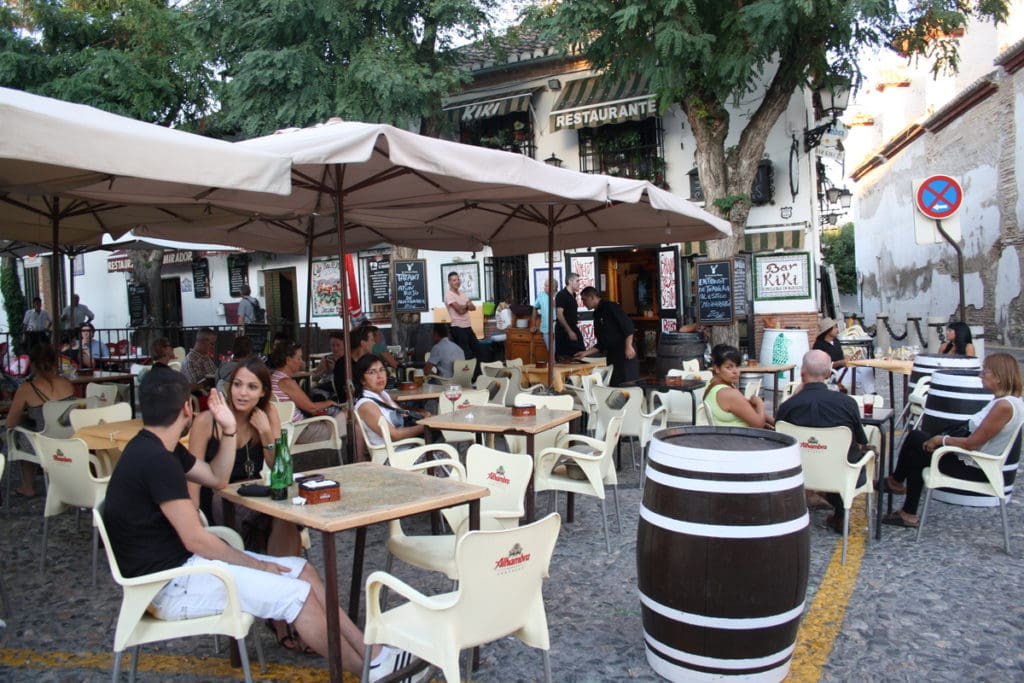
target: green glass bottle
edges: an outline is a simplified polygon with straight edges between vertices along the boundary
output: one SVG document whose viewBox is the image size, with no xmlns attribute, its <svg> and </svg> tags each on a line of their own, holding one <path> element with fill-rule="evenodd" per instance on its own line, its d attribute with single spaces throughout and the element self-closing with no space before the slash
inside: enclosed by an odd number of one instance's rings
<svg viewBox="0 0 1024 683">
<path fill-rule="evenodd" d="M 285 500 L 288 496 L 288 488 L 291 482 L 288 473 L 289 465 L 282 456 L 282 438 L 275 441 L 275 457 L 273 466 L 270 475 L 270 496 L 272 500 Z"/>
<path fill-rule="evenodd" d="M 277 450 L 278 457 L 284 460 L 284 464 L 286 471 L 288 485 L 292 484 L 294 480 L 294 469 L 293 462 L 288 444 L 288 434 L 286 430 L 282 429 Z"/>
</svg>

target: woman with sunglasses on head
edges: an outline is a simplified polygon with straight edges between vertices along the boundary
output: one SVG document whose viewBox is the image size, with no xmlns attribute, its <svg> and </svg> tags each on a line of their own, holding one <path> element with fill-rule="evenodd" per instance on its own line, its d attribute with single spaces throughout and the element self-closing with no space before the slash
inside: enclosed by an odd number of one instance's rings
<svg viewBox="0 0 1024 683">
<path fill-rule="evenodd" d="M 302 348 L 299 344 L 292 342 L 281 342 L 270 353 L 269 364 L 275 368 L 271 376 L 271 392 L 278 401 L 292 401 L 296 409 L 290 419 L 293 423 L 318 414 L 324 414 L 332 416 L 336 422 L 339 436 L 346 435 L 345 413 L 340 404 L 331 400 L 313 401 L 301 388 L 293 376 L 303 370 L 305 366 Z M 315 422 L 303 428 L 295 443 L 311 443 L 325 440 L 328 436 L 329 425 Z"/>
</svg>

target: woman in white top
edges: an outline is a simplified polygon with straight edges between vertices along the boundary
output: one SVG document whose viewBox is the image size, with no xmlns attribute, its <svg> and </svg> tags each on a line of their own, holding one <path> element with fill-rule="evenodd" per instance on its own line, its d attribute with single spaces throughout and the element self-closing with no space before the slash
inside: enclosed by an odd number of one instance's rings
<svg viewBox="0 0 1024 683">
<path fill-rule="evenodd" d="M 388 419 L 390 439 L 394 441 L 422 435 L 425 428 L 421 425 L 403 426 L 405 414 L 412 412 L 422 418 L 431 414 L 424 410 L 408 410 L 399 406 L 385 390 L 387 374 L 381 359 L 372 353 L 361 357 L 356 363 L 353 369 L 354 380 L 357 386 L 355 409 L 368 428 L 368 437 L 373 447 L 383 444 L 383 436 L 380 431 L 379 418 L 383 415 Z"/>
<path fill-rule="evenodd" d="M 907 493 L 902 509 L 882 519 L 885 523 L 897 526 L 918 527 L 917 507 L 923 486 L 921 471 L 930 464 L 932 451 L 944 445 L 997 455 L 1017 436 L 1024 422 L 1024 402 L 1021 398 L 1024 388 L 1018 361 L 1010 354 L 998 353 L 986 356 L 981 375 L 983 387 L 996 397 L 981 410 L 970 418 L 967 425 L 969 432 L 966 436 L 930 435 L 917 429 L 910 433 L 900 454 L 899 461 L 893 475 L 886 480 L 886 487 L 894 493 Z M 978 466 L 947 453 L 938 463 L 942 472 L 969 480 L 985 481 L 985 477 Z"/>
</svg>

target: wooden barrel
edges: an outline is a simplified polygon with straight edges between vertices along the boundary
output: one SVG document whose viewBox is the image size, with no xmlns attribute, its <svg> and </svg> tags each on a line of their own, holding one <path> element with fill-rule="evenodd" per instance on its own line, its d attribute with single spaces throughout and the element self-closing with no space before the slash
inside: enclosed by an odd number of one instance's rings
<svg viewBox="0 0 1024 683">
<path fill-rule="evenodd" d="M 665 332 L 660 335 L 657 348 L 656 373 L 658 377 L 664 377 L 670 369 L 682 369 L 683 360 L 702 359 L 707 345 L 700 333 L 681 333 Z"/>
<path fill-rule="evenodd" d="M 909 383 L 909 388 L 912 392 L 923 375 L 931 375 L 938 370 L 974 370 L 980 374 L 981 362 L 980 358 L 971 356 L 930 354 L 918 354 L 915 358 Z"/>
<path fill-rule="evenodd" d="M 921 427 L 926 433 L 937 434 L 966 421 L 991 401 L 995 396 L 983 387 L 978 370 L 941 370 L 933 373 L 925 404 Z M 946 503 L 977 507 L 998 507 L 998 498 L 952 488 L 942 488 L 933 492 L 932 498 Z M 1020 455 L 1019 437 L 1018 442 L 1011 450 L 1003 469 L 1004 486 L 1007 494 L 1012 493 Z"/>
<path fill-rule="evenodd" d="M 672 681 L 700 681 L 731 677 L 760 681 L 780 681 L 787 675 L 804 604 L 809 568 L 809 531 L 799 448 L 792 437 L 770 431 L 738 428 L 684 427 L 658 431 L 651 442 L 637 536 L 637 568 L 647 660 L 657 673 Z"/>
</svg>

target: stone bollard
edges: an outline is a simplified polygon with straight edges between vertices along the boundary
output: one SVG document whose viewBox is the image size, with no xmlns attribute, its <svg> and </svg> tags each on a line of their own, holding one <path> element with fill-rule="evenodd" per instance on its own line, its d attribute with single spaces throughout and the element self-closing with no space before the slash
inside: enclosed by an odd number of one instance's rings
<svg viewBox="0 0 1024 683">
<path fill-rule="evenodd" d="M 879 312 L 876 316 L 876 332 L 875 343 L 876 353 L 880 354 L 884 354 L 887 349 L 891 347 L 892 341 L 888 326 L 889 313 L 885 312 Z"/>
<path fill-rule="evenodd" d="M 927 343 L 926 330 L 921 328 L 921 316 L 907 316 L 907 329 L 905 338 L 898 345 L 908 347 L 918 345 L 923 352 L 928 348 Z"/>
<path fill-rule="evenodd" d="M 975 349 L 975 353 L 976 357 L 984 359 L 985 355 L 985 347 L 984 326 L 978 325 L 970 325 L 969 327 L 971 331 L 972 339 Z"/>
</svg>

